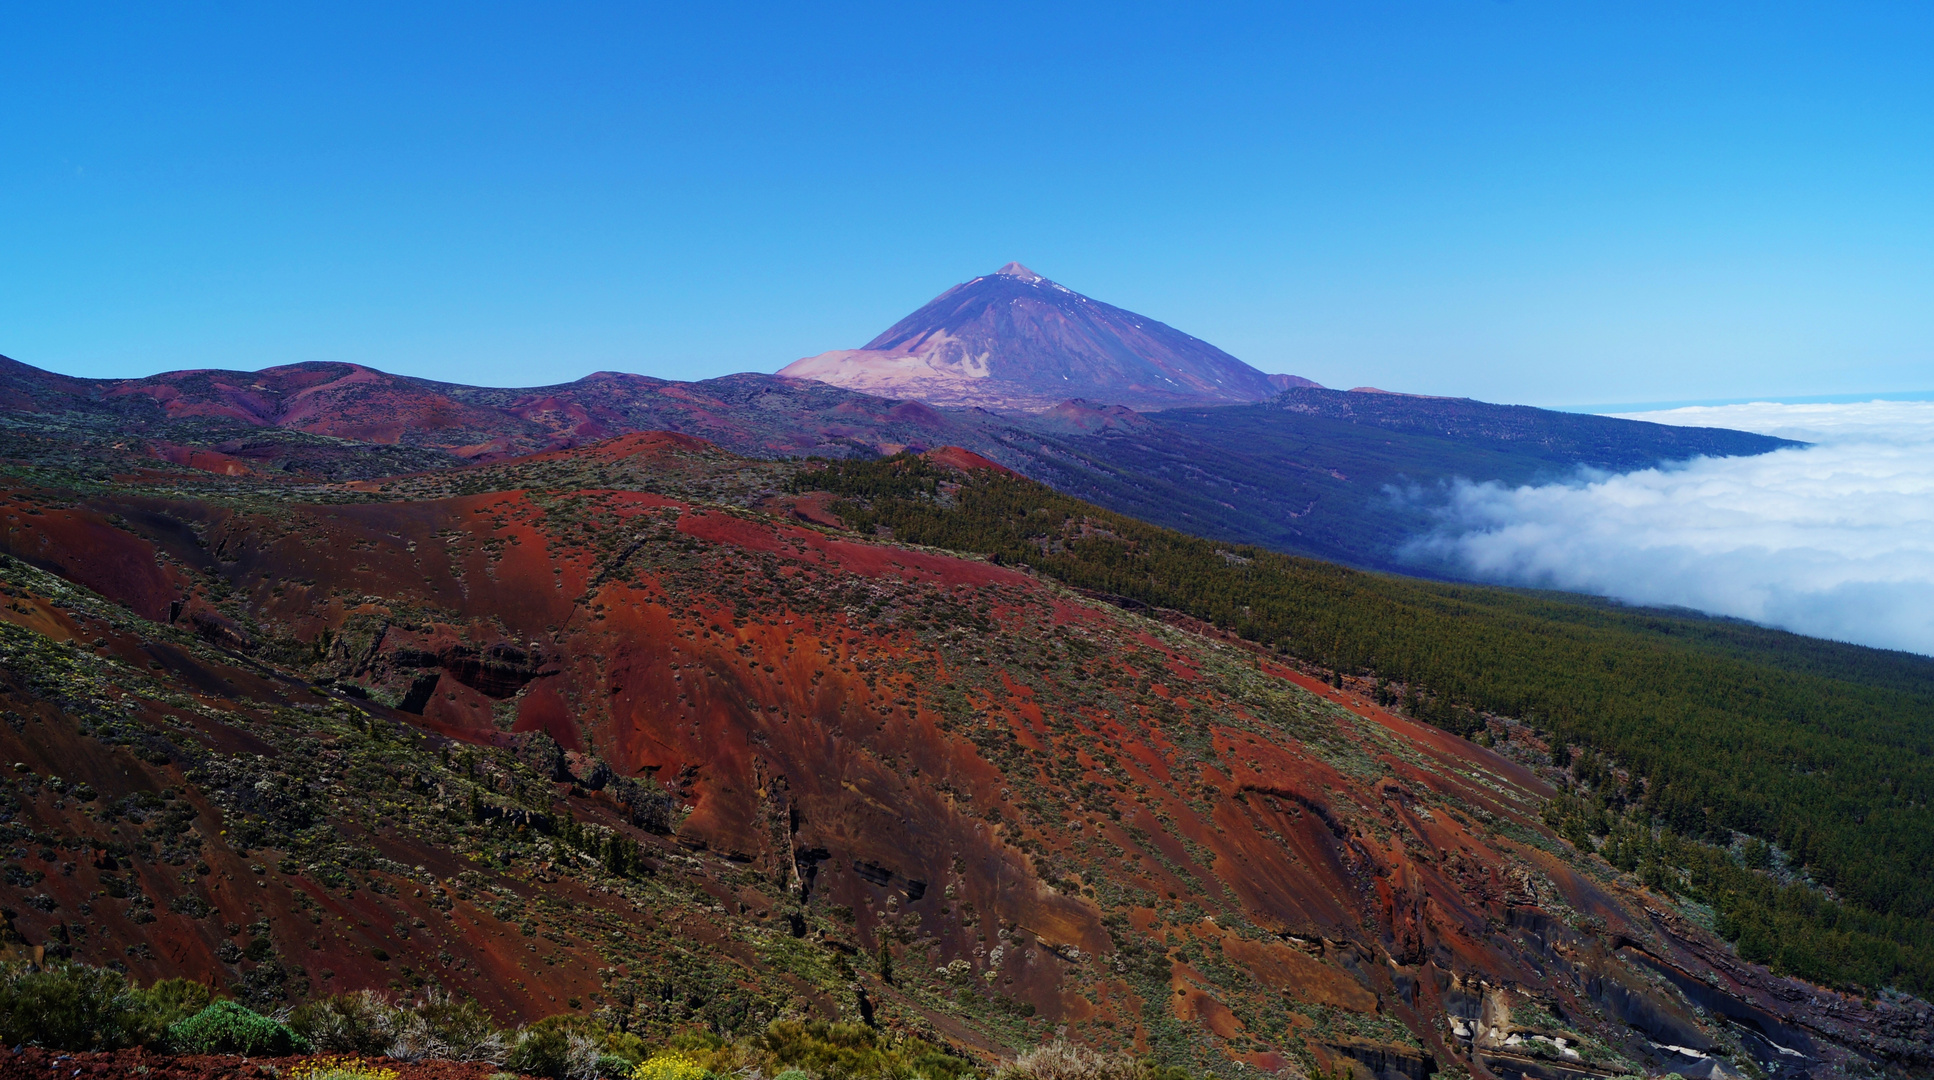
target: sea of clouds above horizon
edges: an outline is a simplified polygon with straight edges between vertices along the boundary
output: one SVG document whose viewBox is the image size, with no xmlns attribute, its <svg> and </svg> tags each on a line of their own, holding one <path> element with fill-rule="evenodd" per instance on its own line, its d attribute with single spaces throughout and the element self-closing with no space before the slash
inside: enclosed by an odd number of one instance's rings
<svg viewBox="0 0 1934 1080">
<path fill-rule="evenodd" d="M 1402 557 L 1485 581 L 1597 594 L 1636 604 L 1684 607 L 1830 639 L 1934 655 L 1934 402 L 1877 401 L 1851 404 L 1744 404 L 1624 414 L 1625 418 L 1677 425 L 1734 428 L 1811 443 L 1752 457 L 1703 458 L 1622 474 L 1585 471 L 1567 482 L 1521 487 L 1457 482 L 1432 531 L 1405 546 Z"/>
</svg>

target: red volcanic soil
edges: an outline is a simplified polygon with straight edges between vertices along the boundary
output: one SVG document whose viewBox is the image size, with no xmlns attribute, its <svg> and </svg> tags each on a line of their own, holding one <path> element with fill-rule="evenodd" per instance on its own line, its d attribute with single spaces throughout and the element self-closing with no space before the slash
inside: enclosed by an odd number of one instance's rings
<svg viewBox="0 0 1934 1080">
<path fill-rule="evenodd" d="M 247 461 L 218 451 L 160 443 L 151 446 L 151 451 L 156 458 L 175 464 L 227 476 L 245 476 L 256 471 Z"/>
<path fill-rule="evenodd" d="M 1067 431 L 1092 434 L 1111 430 L 1129 432 L 1148 430 L 1154 423 L 1139 413 L 1120 405 L 1097 405 L 1077 399 L 1062 402 L 1036 415 L 1037 422 Z"/>
<path fill-rule="evenodd" d="M 946 446 L 929 451 L 921 456 L 935 465 L 964 472 L 975 470 L 990 469 L 1009 476 L 1019 476 L 1014 471 L 970 450 L 955 446 Z"/>
<path fill-rule="evenodd" d="M 268 755 L 288 712 L 337 700 L 240 654 L 304 658 L 304 673 L 367 693 L 370 721 L 416 730 L 436 767 L 543 732 L 574 754 L 573 778 L 596 770 L 677 800 L 668 835 L 636 836 L 662 884 L 694 898 L 673 917 L 641 915 L 634 899 L 558 857 L 541 867 L 500 867 L 377 814 L 347 816 L 339 826 L 388 860 L 348 895 L 228 846 L 216 803 L 194 794 L 209 875 L 157 863 L 36 869 L 59 916 L 13 901 L 18 931 L 36 941 L 124 873 L 152 900 L 152 923 L 100 914 L 85 947 L 126 948 L 135 974 L 225 978 L 222 924 L 273 914 L 275 947 L 308 967 L 317 991 L 388 985 L 407 966 L 481 999 L 503 1020 L 555 1013 L 692 952 L 733 967 L 735 985 L 833 1010 L 831 995 L 862 987 L 878 1020 L 991 1051 L 1067 1029 L 1086 1042 L 1146 1050 L 1172 1025 L 1258 1067 L 1375 1062 L 1383 1080 L 1447 1065 L 1497 1074 L 1444 1020 L 1527 999 L 1640 1054 L 1599 1004 L 1696 1028 L 1653 972 L 1721 988 L 1775 1024 L 1814 992 L 1722 959 L 1725 947 L 1607 868 L 1567 860 L 1538 817 L 1548 787 L 1510 759 L 1331 688 L 1208 628 L 1138 619 L 1011 568 L 854 537 L 779 516 L 630 490 L 496 491 L 417 501 L 250 506 L 111 492 L 59 500 L 16 489 L 3 505 L 8 550 L 156 619 L 177 618 L 233 655 L 219 662 L 39 600 L 11 598 L 0 617 L 166 676 L 183 694 L 133 707 L 227 753 Z M 194 788 L 180 769 L 85 737 L 23 683 L 0 685 L 21 726 L 0 726 L 0 758 L 93 784 L 105 806 L 139 791 Z M 559 776 L 518 805 L 616 830 L 629 824 L 613 795 Z M 774 939 L 845 957 L 897 956 L 898 984 L 862 971 L 819 984 L 773 960 Z M 34 830 L 71 833 L 107 852 L 116 827 L 52 796 L 50 784 L 17 811 Z M 581 451 L 590 460 L 716 453 L 687 436 L 635 434 Z M 373 775 L 373 782 L 429 793 L 447 782 L 426 763 Z M 546 902 L 588 921 L 535 933 L 518 922 Z M 221 913 L 199 921 L 169 907 L 191 893 Z M 942 451 L 953 468 L 987 465 Z"/>
<path fill-rule="evenodd" d="M 617 461 L 640 456 L 650 459 L 674 452 L 724 454 L 718 446 L 701 438 L 675 432 L 652 431 L 631 433 L 607 439 L 581 447 L 543 452 L 505 461 L 500 464 L 520 464 L 567 460 Z"/>
<path fill-rule="evenodd" d="M 828 492 L 811 492 L 798 495 L 778 495 L 769 497 L 756 504 L 758 509 L 797 521 L 832 528 L 843 528 L 843 522 L 832 509 L 833 504 L 839 501 L 839 497 Z"/>
<path fill-rule="evenodd" d="M 85 915 L 92 962 L 117 961 L 141 981 L 180 976 L 223 986 L 234 976 L 221 951 L 236 933 L 223 927 L 270 920 L 269 938 L 280 954 L 308 967 L 310 988 L 317 994 L 387 985 L 401 965 L 423 966 L 440 954 L 446 986 L 476 998 L 501 1019 L 532 1019 L 564 1010 L 562 1002 L 596 993 L 598 954 L 581 942 L 545 946 L 543 965 L 534 964 L 517 925 L 522 916 L 445 886 L 425 888 L 424 871 L 446 878 L 474 868 L 423 837 L 344 822 L 340 830 L 383 854 L 394 866 L 362 875 L 368 887 L 346 895 L 329 889 L 265 852 L 241 850 L 230 839 L 224 812 L 173 763 L 145 761 L 123 748 L 84 737 L 10 678 L 0 680 L 0 706 L 21 724 L 0 727 L 0 757 L 35 782 L 34 793 L 21 798 L 14 819 L 43 836 L 68 836 L 78 848 L 28 856 L 21 866 L 40 875 L 32 890 L 44 903 L 9 905 L 15 940 L 65 942 L 67 921 Z M 50 627 L 65 640 L 95 638 L 99 654 L 171 673 L 186 693 L 177 703 L 137 700 L 134 716 L 213 752 L 274 757 L 279 752 L 250 730 L 272 722 L 269 707 L 315 707 L 330 700 L 306 688 L 296 692 L 245 668 L 211 664 L 178 647 L 36 605 L 30 614 L 19 603 L 0 610 L 0 620 L 35 628 Z M 145 792 L 180 791 L 170 812 L 183 812 L 195 831 L 197 872 L 184 875 L 174 864 L 127 858 L 126 827 L 97 812 Z M 549 889 L 557 898 L 592 908 L 622 909 L 610 899 L 563 880 Z M 60 797 L 49 781 L 90 785 L 88 801 Z M 152 902 L 144 909 L 108 903 L 103 895 L 142 895 Z M 487 884 L 526 888 L 491 872 Z"/>
<path fill-rule="evenodd" d="M 116 527 L 105 514 L 82 508 L 46 509 L 33 493 L 0 485 L 0 550 L 116 600 L 147 620 L 167 619 L 170 600 L 183 596 L 192 587 L 179 569 L 165 567 L 154 558 L 154 540 Z"/>
</svg>

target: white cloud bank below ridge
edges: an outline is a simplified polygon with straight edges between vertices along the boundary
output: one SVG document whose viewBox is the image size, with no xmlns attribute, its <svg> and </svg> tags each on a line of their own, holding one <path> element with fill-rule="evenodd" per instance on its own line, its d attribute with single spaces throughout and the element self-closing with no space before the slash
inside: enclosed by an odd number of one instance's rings
<svg viewBox="0 0 1934 1080">
<path fill-rule="evenodd" d="M 1786 405 L 1761 403 L 1626 414 L 1630 418 L 1679 425 L 1735 428 L 1815 443 L 1753 457 L 1709 458 L 1624 474 L 1588 473 L 1569 483 L 1519 487 L 1459 482 L 1437 530 L 1405 547 L 1405 557 L 1447 565 L 1463 575 L 1489 581 L 1592 593 L 1639 604 L 1679 606 L 1742 618 L 1812 636 L 1934 655 L 1934 402 L 1873 402 L 1857 404 Z"/>
</svg>

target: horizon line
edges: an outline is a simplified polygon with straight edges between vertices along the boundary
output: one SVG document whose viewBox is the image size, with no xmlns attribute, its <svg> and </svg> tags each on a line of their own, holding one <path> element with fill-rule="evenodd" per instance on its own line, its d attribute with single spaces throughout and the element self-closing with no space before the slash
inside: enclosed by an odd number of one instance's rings
<svg viewBox="0 0 1934 1080">
<path fill-rule="evenodd" d="M 1861 403 L 1873 401 L 1934 401 L 1934 390 L 1872 392 L 1816 395 L 1759 395 L 1744 397 L 1581 405 L 1555 405 L 1542 407 L 1552 411 L 1599 415 L 1615 413 L 1662 411 L 1681 408 L 1708 407 L 1762 403 L 1791 405 Z"/>
</svg>

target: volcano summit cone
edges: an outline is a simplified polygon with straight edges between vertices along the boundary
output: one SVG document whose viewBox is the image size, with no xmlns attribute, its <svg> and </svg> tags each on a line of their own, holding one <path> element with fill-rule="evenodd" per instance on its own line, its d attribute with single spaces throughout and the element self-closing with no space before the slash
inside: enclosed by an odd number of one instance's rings
<svg viewBox="0 0 1934 1080">
<path fill-rule="evenodd" d="M 994 272 L 953 287 L 859 349 L 836 350 L 797 361 L 778 372 L 781 376 L 815 380 L 886 397 L 913 398 L 932 404 L 1034 412 L 1073 398 L 1147 411 L 1182 406 L 1247 403 L 1269 399 L 1289 385 L 1316 385 L 1292 376 L 1268 375 L 1208 343 L 1155 320 L 1087 297 L 1048 279 L 1015 261 Z"/>
</svg>

